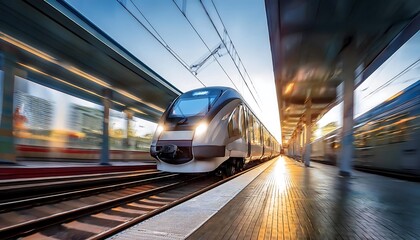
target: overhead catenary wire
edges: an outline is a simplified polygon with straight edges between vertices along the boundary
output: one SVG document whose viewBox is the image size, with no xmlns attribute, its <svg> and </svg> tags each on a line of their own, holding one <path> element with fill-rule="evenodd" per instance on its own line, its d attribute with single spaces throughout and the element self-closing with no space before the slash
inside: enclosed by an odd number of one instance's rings
<svg viewBox="0 0 420 240">
<path fill-rule="evenodd" d="M 206 47 L 210 53 L 212 51 L 205 41 L 201 35 L 193 25 L 186 15 L 185 13 L 186 12 L 182 10 L 175 1 L 176 0 L 173 0 L 173 2 L 184 17 L 200 39 Z M 213 54 L 213 58 L 218 64 L 225 74 L 229 79 L 232 84 L 234 85 L 235 89 L 239 91 L 238 88 L 234 82 L 217 58 Z"/>
<path fill-rule="evenodd" d="M 131 0 L 130 1 L 137 10 L 147 22 L 153 30 L 159 37 L 159 38 L 136 16 L 132 13 L 122 1 L 123 0 L 115 0 L 140 24 L 146 31 L 147 31 L 151 34 L 153 38 L 159 42 L 167 51 L 173 55 L 176 60 L 181 63 L 181 65 L 191 73 L 191 75 L 205 87 L 207 86 L 190 70 L 190 69 L 188 64 L 170 47 L 163 38 L 148 20 L 134 2 Z"/>
<path fill-rule="evenodd" d="M 416 67 L 416 66 L 420 61 L 420 59 L 418 59 L 412 63 L 408 66 L 402 71 L 397 74 L 393 77 L 389 79 L 389 80 L 379 87 L 375 89 L 371 92 L 362 98 L 364 99 L 371 96 L 372 95 L 382 90 L 387 87 L 406 73 L 412 69 Z"/>
<path fill-rule="evenodd" d="M 259 95 L 248 72 L 245 67 L 233 43 L 230 39 L 230 37 L 227 31 L 227 29 L 223 22 L 220 14 L 219 13 L 213 0 L 211 0 L 213 6 L 218 16 L 223 27 L 227 38 L 229 39 L 232 46 L 232 47 L 236 53 L 237 56 L 239 61 L 242 65 L 246 74 L 248 77 L 254 90 L 256 92 L 258 99 L 259 97 Z"/>
<path fill-rule="evenodd" d="M 226 45 L 225 41 L 221 35 L 214 22 L 209 13 L 202 0 L 200 0 L 200 3 L 210 21 L 217 34 L 222 41 L 222 42 L 226 49 L 228 49 L 227 45 Z M 234 58 L 230 52 L 231 51 L 227 51 L 239 73 L 248 89 L 255 102 L 261 111 L 261 108 L 259 104 L 251 90 L 242 73 L 236 63 Z M 226 29 L 223 24 L 225 35 L 228 36 L 227 30 Z M 233 43 L 234 42 L 230 41 L 231 44 L 234 49 Z M 237 54 L 239 58 L 239 56 L 237 53 L 236 56 Z M 245 69 L 244 65 L 243 68 Z"/>
</svg>

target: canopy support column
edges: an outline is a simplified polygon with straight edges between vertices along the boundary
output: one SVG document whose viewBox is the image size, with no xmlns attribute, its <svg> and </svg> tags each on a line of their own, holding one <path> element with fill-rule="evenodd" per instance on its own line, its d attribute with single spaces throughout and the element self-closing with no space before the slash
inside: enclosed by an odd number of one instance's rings
<svg viewBox="0 0 420 240">
<path fill-rule="evenodd" d="M 9 163 L 16 163 L 15 143 L 14 132 L 14 121 L 13 96 L 15 85 L 15 63 L 16 65 L 15 57 L 11 54 L 6 51 L 3 57 L 3 67 L 4 72 L 3 76 L 3 80 L 0 79 L 0 162 Z"/>
<path fill-rule="evenodd" d="M 304 163 L 306 167 L 309 167 L 310 165 L 311 145 L 311 132 L 312 134 L 311 123 L 312 119 L 311 118 L 311 99 L 309 98 L 306 102 L 306 113 L 305 111 L 306 131 L 305 146 Z"/>
<path fill-rule="evenodd" d="M 105 89 L 103 93 L 103 104 L 104 108 L 103 115 L 103 124 L 102 143 L 100 165 L 110 165 L 109 162 L 109 118 L 111 103 L 112 93 L 110 89 Z"/>
</svg>

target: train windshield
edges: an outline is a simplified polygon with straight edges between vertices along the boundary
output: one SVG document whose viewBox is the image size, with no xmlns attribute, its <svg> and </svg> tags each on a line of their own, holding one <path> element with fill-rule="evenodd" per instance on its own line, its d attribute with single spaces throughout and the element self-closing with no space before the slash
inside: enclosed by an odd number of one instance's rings
<svg viewBox="0 0 420 240">
<path fill-rule="evenodd" d="M 181 96 L 174 105 L 170 111 L 169 116 L 170 118 L 174 118 L 181 117 L 181 118 L 205 116 L 210 110 L 218 96 L 221 94 L 221 90 L 201 90 L 187 93 Z"/>
</svg>

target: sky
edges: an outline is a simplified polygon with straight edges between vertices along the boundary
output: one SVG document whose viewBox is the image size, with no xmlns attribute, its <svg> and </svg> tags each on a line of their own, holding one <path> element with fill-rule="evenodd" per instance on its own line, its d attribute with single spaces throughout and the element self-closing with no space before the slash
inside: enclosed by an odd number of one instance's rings
<svg viewBox="0 0 420 240">
<path fill-rule="evenodd" d="M 272 134 L 279 140 L 281 139 L 280 126 L 272 63 L 264 1 L 260 0 L 223 0 L 203 1 L 203 6 L 199 0 L 153 0 L 90 0 L 86 1 L 74 0 L 65 0 L 73 7 L 148 66 L 183 92 L 205 86 L 228 86 L 236 89 L 241 93 L 258 117 Z M 198 70 L 196 75 L 192 74 L 189 67 L 199 62 L 217 46 L 222 43 L 221 37 L 229 49 L 221 48 L 215 55 L 217 60 L 211 58 Z"/>
</svg>

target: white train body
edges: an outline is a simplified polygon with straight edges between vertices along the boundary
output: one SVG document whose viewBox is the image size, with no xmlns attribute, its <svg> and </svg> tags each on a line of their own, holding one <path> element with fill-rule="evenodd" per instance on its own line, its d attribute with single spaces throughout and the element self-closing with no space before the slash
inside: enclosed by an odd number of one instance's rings
<svg viewBox="0 0 420 240">
<path fill-rule="evenodd" d="M 250 110 L 240 95 L 234 89 L 223 87 L 209 87 L 191 91 L 183 94 L 174 101 L 165 112 L 160 120 L 158 128 L 153 138 L 150 150 L 152 156 L 157 159 L 157 168 L 162 171 L 187 173 L 200 172 L 210 172 L 222 165 L 225 171 L 232 173 L 239 170 L 249 161 L 265 159 L 278 155 L 280 151 L 280 146 Z"/>
<path fill-rule="evenodd" d="M 355 119 L 354 132 L 354 143 L 353 166 L 368 169 L 408 174 L 420 175 L 420 80 L 416 83 L 392 97 L 383 103 Z M 341 138 L 341 129 L 337 129 L 312 143 L 311 159 L 316 160 L 323 161 L 334 165 L 339 163 Z"/>
</svg>

